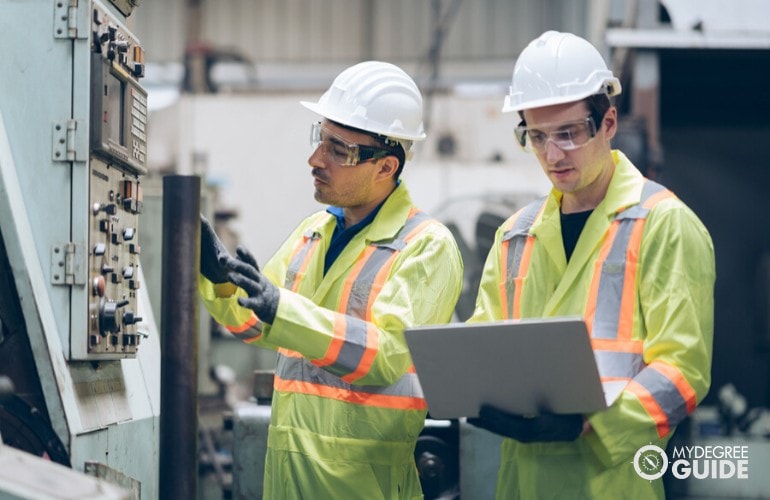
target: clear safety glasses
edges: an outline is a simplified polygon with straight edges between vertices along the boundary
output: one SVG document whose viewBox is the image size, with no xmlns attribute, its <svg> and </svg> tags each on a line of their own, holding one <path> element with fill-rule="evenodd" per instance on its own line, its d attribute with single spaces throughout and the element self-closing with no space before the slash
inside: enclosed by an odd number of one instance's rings
<svg viewBox="0 0 770 500">
<path fill-rule="evenodd" d="M 320 122 L 312 124 L 310 138 L 311 146 L 315 149 L 321 148 L 321 150 L 327 159 L 337 164 L 347 166 L 353 166 L 374 159 L 379 159 L 394 154 L 392 152 L 377 146 L 369 146 L 346 142 L 346 140 L 324 128 Z"/>
<path fill-rule="evenodd" d="M 569 151 L 583 147 L 596 136 L 597 128 L 593 119 L 590 115 L 584 119 L 556 124 L 541 124 L 536 128 L 526 126 L 526 122 L 522 120 L 515 129 L 516 140 L 525 151 L 543 153 L 546 149 L 548 142 L 553 142 L 560 150 Z M 556 127 L 556 129 L 546 132 L 540 129 Z"/>
</svg>

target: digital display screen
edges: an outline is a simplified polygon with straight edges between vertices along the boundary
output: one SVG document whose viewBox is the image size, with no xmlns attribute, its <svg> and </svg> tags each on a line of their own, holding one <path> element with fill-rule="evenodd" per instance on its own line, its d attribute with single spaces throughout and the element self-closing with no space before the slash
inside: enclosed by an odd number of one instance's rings
<svg viewBox="0 0 770 500">
<path fill-rule="evenodd" d="M 125 135 L 125 122 L 124 117 L 125 91 L 126 83 L 122 81 L 110 72 L 106 72 L 106 79 L 104 85 L 104 114 L 103 118 L 105 126 L 106 137 L 119 144 L 124 147 L 126 142 Z"/>
<path fill-rule="evenodd" d="M 95 52 L 92 56 L 91 110 L 90 140 L 92 151 L 112 162 L 116 162 L 125 167 L 145 173 L 146 157 L 147 93 L 133 78 L 114 62 L 110 61 Z"/>
</svg>

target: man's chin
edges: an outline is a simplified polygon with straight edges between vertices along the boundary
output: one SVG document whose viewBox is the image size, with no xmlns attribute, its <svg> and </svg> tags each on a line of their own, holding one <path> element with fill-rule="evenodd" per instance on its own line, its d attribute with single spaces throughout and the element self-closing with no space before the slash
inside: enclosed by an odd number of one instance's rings
<svg viewBox="0 0 770 500">
<path fill-rule="evenodd" d="M 321 190 L 317 189 L 316 189 L 314 193 L 314 197 L 317 202 L 324 204 L 332 205 L 333 203 L 330 202 L 328 196 L 325 195 Z"/>
</svg>

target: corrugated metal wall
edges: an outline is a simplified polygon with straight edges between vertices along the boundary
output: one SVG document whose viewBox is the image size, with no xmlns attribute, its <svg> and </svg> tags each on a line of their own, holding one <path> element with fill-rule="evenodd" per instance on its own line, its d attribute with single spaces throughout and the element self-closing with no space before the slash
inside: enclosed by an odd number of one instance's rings
<svg viewBox="0 0 770 500">
<path fill-rule="evenodd" d="M 218 48 L 234 49 L 255 63 L 322 63 L 377 59 L 396 61 L 417 61 L 427 58 L 437 5 L 446 13 L 453 0 L 199 0 L 145 0 L 131 17 L 132 27 L 142 40 L 150 62 L 181 61 L 189 29 L 188 5 L 200 3 L 200 38 Z M 452 20 L 442 52 L 443 61 L 454 61 L 502 59 L 512 60 L 527 42 L 546 29 L 568 30 L 586 36 L 592 0 L 461 0 L 456 17 Z"/>
</svg>

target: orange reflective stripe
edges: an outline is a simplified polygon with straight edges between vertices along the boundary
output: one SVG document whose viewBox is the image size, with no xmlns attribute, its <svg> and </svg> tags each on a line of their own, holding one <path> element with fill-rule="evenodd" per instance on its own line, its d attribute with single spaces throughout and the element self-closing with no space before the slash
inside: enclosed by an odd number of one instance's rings
<svg viewBox="0 0 770 500">
<path fill-rule="evenodd" d="M 517 276 L 514 280 L 515 285 L 513 301 L 513 319 L 521 319 L 520 308 L 521 295 L 523 287 L 523 280 L 526 276 L 528 270 L 535 241 L 534 236 L 528 236 L 523 250 L 520 264 L 517 272 Z"/>
<path fill-rule="evenodd" d="M 372 307 L 379 293 L 385 284 L 389 276 L 393 264 L 398 254 L 397 251 L 393 253 L 376 274 L 371 286 L 371 290 L 369 294 L 366 312 L 365 321 L 371 321 Z M 402 240 L 406 243 L 421 233 L 426 226 L 433 222 L 430 220 L 425 220 L 406 235 Z M 417 213 L 417 209 L 413 209 L 410 213 L 410 218 Z M 346 289 L 345 296 L 347 301 L 350 291 Z M 368 260 L 369 255 L 365 256 Z"/>
<path fill-rule="evenodd" d="M 666 414 L 650 392 L 635 380 L 631 380 L 625 389 L 634 394 L 639 400 L 645 410 L 655 422 L 659 437 L 662 438 L 668 434 L 670 430 L 668 418 Z"/>
<path fill-rule="evenodd" d="M 501 229 L 502 235 L 500 261 L 502 281 L 498 286 L 503 319 L 520 319 L 521 315 L 520 307 L 524 281 L 528 271 L 534 246 L 536 242 L 534 235 L 530 234 L 531 227 L 541 216 L 547 203 L 547 199 L 543 197 L 527 205 L 515 213 L 513 217 Z M 523 236 L 525 239 L 522 246 L 521 240 Z"/>
<path fill-rule="evenodd" d="M 618 322 L 618 340 L 630 340 L 633 332 L 634 310 L 634 305 L 636 301 L 636 277 L 638 266 L 638 260 L 645 219 L 637 219 L 633 227 L 628 243 L 626 251 L 626 263 L 624 273 L 625 273 Z"/>
<path fill-rule="evenodd" d="M 393 239 L 373 242 L 365 248 L 357 259 L 343 284 L 334 316 L 331 335 L 325 352 L 317 359 L 309 360 L 296 353 L 279 349 L 279 366 L 284 388 L 350 402 L 390 407 L 426 408 L 413 368 L 392 385 L 377 390 L 371 387 L 349 385 L 367 376 L 375 364 L 381 333 L 371 320 L 373 303 L 385 285 L 399 253 L 409 241 L 423 232 L 425 227 L 436 222 L 413 207 L 405 224 Z M 319 239 L 308 232 L 303 245 L 296 247 L 290 266 L 299 281 Z M 288 359 L 302 359 L 306 365 L 304 369 Z M 306 241 L 312 237 L 315 241 Z"/>
<path fill-rule="evenodd" d="M 352 289 L 357 277 L 359 276 L 369 258 L 377 249 L 375 246 L 368 246 L 362 253 L 358 260 L 357 260 L 346 281 L 341 294 L 339 303 L 337 310 L 344 313 L 347 311 L 350 297 Z"/>
<path fill-rule="evenodd" d="M 498 286 L 499 290 L 501 310 L 502 315 L 500 319 L 510 319 L 509 314 L 508 297 L 506 281 L 508 260 L 509 244 L 509 240 L 503 243 L 501 255 L 501 275 L 504 277 Z"/>
<path fill-rule="evenodd" d="M 242 333 L 250 328 L 254 327 L 258 322 L 258 318 L 253 312 L 248 320 L 240 325 L 230 326 L 232 325 L 227 325 L 226 328 L 228 331 L 236 335 Z"/>
<path fill-rule="evenodd" d="M 640 354 L 643 353 L 644 345 L 643 341 L 639 340 L 623 340 L 596 338 L 592 338 L 590 339 L 593 351 L 599 350 L 619 352 L 624 352 Z"/>
<path fill-rule="evenodd" d="M 664 199 L 671 198 L 675 198 L 674 193 L 667 189 L 662 189 L 656 193 L 651 195 L 643 202 L 643 207 L 647 209 L 651 209 L 655 204 Z"/>
<path fill-rule="evenodd" d="M 500 261 L 502 281 L 499 285 L 500 301 L 502 308 L 502 319 L 509 319 L 509 299 L 508 294 L 506 281 L 509 274 L 508 266 L 510 261 L 509 259 L 510 245 L 511 239 L 503 240 L 502 244 Z M 507 227 L 504 228 L 500 233 L 504 235 L 512 229 L 521 212 L 519 211 L 516 216 L 511 219 Z"/>
<path fill-rule="evenodd" d="M 290 263 L 294 262 L 305 245 L 308 238 L 309 237 L 305 236 L 297 240 L 293 249 L 289 256 L 288 261 Z"/>
<path fill-rule="evenodd" d="M 278 351 L 281 354 L 288 357 L 295 358 L 303 358 L 304 356 L 300 353 L 296 351 L 291 350 L 284 348 L 279 348 Z"/>
<path fill-rule="evenodd" d="M 376 327 L 371 323 L 367 323 L 366 328 L 366 347 L 360 362 L 355 371 L 340 378 L 345 382 L 352 383 L 366 375 L 370 370 L 378 351 L 377 344 L 378 333 Z"/>
<path fill-rule="evenodd" d="M 394 252 L 392 256 L 387 261 L 377 273 L 373 282 L 372 282 L 365 313 L 365 321 L 370 322 L 372 319 L 372 307 L 379 293 L 384 286 L 390 274 L 393 262 L 395 259 L 397 254 Z"/>
<path fill-rule="evenodd" d="M 320 228 L 331 216 L 327 213 L 322 213 L 310 224 L 310 228 L 306 231 L 302 238 L 298 239 L 288 258 L 288 267 L 285 278 L 284 287 L 292 291 L 297 292 L 301 280 L 299 279 L 305 272 L 311 261 L 317 247 L 321 240 L 320 235 L 316 229 Z"/>
<path fill-rule="evenodd" d="M 311 257 L 314 253 L 317 247 L 320 242 L 320 238 L 315 238 L 312 242 L 310 247 L 307 252 L 306 257 L 303 261 L 297 273 L 298 275 L 304 273 L 312 260 Z M 300 284 L 300 280 L 295 279 L 290 291 L 297 292 Z"/>
<path fill-rule="evenodd" d="M 662 361 L 654 361 L 648 366 L 653 368 L 668 378 L 677 389 L 685 402 L 688 414 L 693 412 L 697 404 L 697 397 L 694 389 L 685 378 L 679 369 Z"/>
<path fill-rule="evenodd" d="M 285 380 L 276 375 L 274 385 L 275 390 L 279 391 L 290 392 L 329 398 L 354 404 L 402 410 L 427 410 L 427 405 L 424 399 L 415 397 L 401 396 L 367 393 L 296 380 Z"/>
<path fill-rule="evenodd" d="M 316 366 L 321 367 L 327 366 L 332 364 L 336 361 L 345 340 L 346 322 L 345 317 L 340 315 L 335 316 L 334 335 L 326 352 L 324 358 L 310 361 Z"/>
<path fill-rule="evenodd" d="M 524 248 L 522 252 L 521 260 L 516 271 L 517 276 L 514 280 L 515 287 L 513 301 L 513 319 L 521 319 L 520 309 L 521 295 L 523 291 L 523 284 L 524 279 L 527 275 L 535 242 L 535 238 L 532 234 L 528 234 Z M 532 220 L 532 224 L 540 218 L 545 209 L 547 202 L 543 200 L 535 216 Z M 527 229 L 528 233 L 531 229 L 531 225 Z"/>
<path fill-rule="evenodd" d="M 599 293 L 599 286 L 602 268 L 604 262 L 611 249 L 617 233 L 619 225 L 619 221 L 615 220 L 610 225 L 607 236 L 603 244 L 598 257 L 594 265 L 594 274 L 591 281 L 585 312 L 585 320 L 589 336 L 592 333 L 594 320 L 596 312 L 596 307 Z"/>
<path fill-rule="evenodd" d="M 414 228 L 406 235 L 402 238 L 405 242 L 409 242 L 413 238 L 421 232 L 422 232 L 423 228 L 433 223 L 433 219 L 426 219 Z M 409 218 L 413 217 L 418 213 L 418 209 L 413 209 L 410 213 Z"/>
<path fill-rule="evenodd" d="M 379 333 L 371 322 L 372 306 L 382 288 L 386 282 L 398 253 L 396 249 L 381 265 L 375 274 L 369 288 L 366 305 L 363 311 L 358 312 L 364 316 L 365 328 L 364 351 L 356 367 L 349 373 L 340 378 L 349 383 L 364 377 L 372 367 L 378 351 Z M 376 245 L 371 245 L 364 250 L 351 271 L 344 285 L 337 311 L 350 315 L 349 304 L 352 290 L 371 257 L 382 248 Z M 335 325 L 335 335 L 323 359 L 311 361 L 318 367 L 328 366 L 337 363 L 346 339 L 348 326 L 346 321 L 340 321 L 337 317 Z M 401 240 L 406 243 L 423 231 L 426 226 L 432 223 L 432 219 L 426 219 L 411 229 Z M 409 228 L 409 221 L 420 212 L 417 208 L 412 207 L 408 216 L 406 228 Z"/>
</svg>

